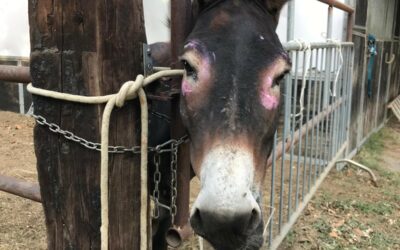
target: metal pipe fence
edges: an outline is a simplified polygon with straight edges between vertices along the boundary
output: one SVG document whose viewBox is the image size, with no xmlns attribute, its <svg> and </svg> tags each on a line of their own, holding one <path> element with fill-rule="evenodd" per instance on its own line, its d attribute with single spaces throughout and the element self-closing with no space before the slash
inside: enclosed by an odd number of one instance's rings
<svg viewBox="0 0 400 250">
<path fill-rule="evenodd" d="M 280 125 L 274 138 L 273 152 L 269 161 L 270 168 L 265 181 L 264 200 L 264 213 L 268 219 L 271 214 L 271 219 L 268 229 L 268 245 L 270 249 L 276 249 L 287 234 L 330 170 L 334 166 L 336 161 L 346 155 L 351 102 L 353 55 L 353 43 L 312 43 L 310 48 L 304 51 L 300 43 L 289 43 L 284 46 L 291 56 L 293 64 L 292 71 L 285 81 L 283 96 L 284 97 Z"/>
<path fill-rule="evenodd" d="M 0 109 L 17 111 L 18 109 L 20 114 L 25 114 L 31 102 L 31 96 L 27 93 L 25 85 L 19 82 L 17 88 L 14 84 L 10 84 L 5 81 L 0 81 L 1 90 L 0 93 Z M 17 67 L 10 67 L 2 72 L 0 72 L 3 80 L 6 79 L 11 80 L 18 73 L 24 76 L 24 78 L 28 78 L 29 72 L 26 67 L 20 67 L 29 65 L 29 58 L 24 57 L 10 56 L 0 56 L 0 65 L 20 66 L 19 70 L 13 70 Z M 18 107 L 14 106 L 18 105 Z"/>
</svg>

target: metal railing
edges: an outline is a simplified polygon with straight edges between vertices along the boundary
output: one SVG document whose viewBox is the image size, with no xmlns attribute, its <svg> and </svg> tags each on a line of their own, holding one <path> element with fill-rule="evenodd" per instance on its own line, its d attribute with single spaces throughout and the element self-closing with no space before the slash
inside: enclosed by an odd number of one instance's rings
<svg viewBox="0 0 400 250">
<path fill-rule="evenodd" d="M 264 198 L 264 217 L 272 216 L 268 231 L 268 245 L 272 250 L 278 247 L 337 160 L 345 156 L 347 152 L 348 130 L 350 118 L 353 51 L 353 43 L 329 43 L 312 43 L 309 50 L 303 52 L 301 44 L 295 43 L 289 43 L 284 46 L 291 55 L 293 66 L 291 74 L 286 78 L 283 95 L 284 99 L 280 125 L 274 139 L 273 152 L 269 160 L 270 168 L 265 181 Z M 302 105 L 300 104 L 302 91 L 304 96 Z"/>
<path fill-rule="evenodd" d="M 29 58 L 25 57 L 13 56 L 0 56 L 0 65 L 7 65 L 18 66 L 22 68 L 24 68 L 20 66 L 25 66 L 29 64 Z M 25 100 L 27 97 L 26 87 L 23 83 L 18 83 L 18 99 L 19 111 L 22 115 L 26 113 Z M 25 70 L 23 75 L 26 76 L 30 72 Z M 2 77 L 2 80 L 6 79 L 9 80 L 9 78 L 5 77 L 6 78 Z M 10 73 L 10 70 L 4 70 L 8 72 L 5 73 Z M 7 91 L 4 87 L 2 91 Z M 2 100 L 5 101 L 7 100 Z"/>
</svg>

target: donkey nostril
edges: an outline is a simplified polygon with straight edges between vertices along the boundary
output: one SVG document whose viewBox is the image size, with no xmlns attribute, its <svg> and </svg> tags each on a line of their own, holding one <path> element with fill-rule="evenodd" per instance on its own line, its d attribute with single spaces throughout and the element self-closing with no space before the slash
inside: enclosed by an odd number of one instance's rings
<svg viewBox="0 0 400 250">
<path fill-rule="evenodd" d="M 191 217 L 190 218 L 190 223 L 192 227 L 198 234 L 202 234 L 204 230 L 203 229 L 203 225 L 199 209 L 195 208 L 195 210 Z"/>
<path fill-rule="evenodd" d="M 256 229 L 259 224 L 261 220 L 261 216 L 260 211 L 255 208 L 253 208 L 251 212 L 250 221 L 249 219 L 248 229 L 251 231 L 255 229 Z"/>
</svg>

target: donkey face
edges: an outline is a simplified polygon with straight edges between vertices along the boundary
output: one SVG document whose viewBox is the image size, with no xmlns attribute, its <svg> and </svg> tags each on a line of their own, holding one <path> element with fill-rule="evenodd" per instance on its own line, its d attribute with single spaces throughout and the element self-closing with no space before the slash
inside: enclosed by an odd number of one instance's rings
<svg viewBox="0 0 400 250">
<path fill-rule="evenodd" d="M 276 127 L 279 110 L 280 96 L 279 82 L 290 67 L 290 62 L 275 32 L 279 11 L 286 0 L 275 1 L 271 0 L 260 1 L 254 0 L 234 0 L 230 1 L 199 1 L 200 13 L 193 30 L 188 38 L 181 58 L 185 68 L 185 73 L 182 83 L 181 116 L 191 138 L 191 160 L 194 171 L 201 181 L 201 190 L 193 206 L 190 221 L 195 232 L 204 237 L 218 249 L 256 249 L 262 246 L 263 240 L 262 236 L 263 226 L 260 204 L 261 195 L 260 190 L 265 173 L 267 160 L 272 148 L 272 140 Z"/>
</svg>

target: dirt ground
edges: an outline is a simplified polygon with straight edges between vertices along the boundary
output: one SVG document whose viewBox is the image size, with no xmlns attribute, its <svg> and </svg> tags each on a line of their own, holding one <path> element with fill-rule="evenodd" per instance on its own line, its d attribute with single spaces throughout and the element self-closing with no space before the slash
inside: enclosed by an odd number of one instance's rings
<svg viewBox="0 0 400 250">
<path fill-rule="evenodd" d="M 43 210 L 40 203 L 35 202 L 14 196 L 0 191 L 0 250 L 28 249 L 46 249 L 46 237 Z M 36 161 L 33 145 L 33 131 L 34 121 L 28 117 L 9 112 L 0 112 L 0 174 L 23 179 L 33 182 L 37 182 Z"/>
<path fill-rule="evenodd" d="M 400 123 L 393 118 L 387 126 L 371 137 L 357 156 L 355 160 L 373 170 L 378 179 L 378 187 L 373 186 L 367 173 L 351 168 L 340 172 L 332 170 L 317 193 L 284 241 L 279 249 L 400 249 L 400 127 Z"/>
<path fill-rule="evenodd" d="M 400 193 L 400 124 L 393 120 L 383 129 L 371 138 L 362 151 L 356 156 L 356 160 L 373 169 L 378 178 L 379 188 L 371 185 L 368 175 L 352 168 L 339 172 L 333 170 L 329 175 L 318 192 L 279 249 L 400 249 Z M 19 249 L 46 249 L 44 218 L 41 204 L 8 194 L 0 191 L 0 250 Z M 13 113 L 0 111 L 0 174 L 21 178 L 31 181 L 36 181 L 36 162 L 33 149 L 32 133 L 34 121 L 30 118 Z M 197 249 L 197 242 L 192 244 L 185 244 L 185 249 Z"/>
</svg>

